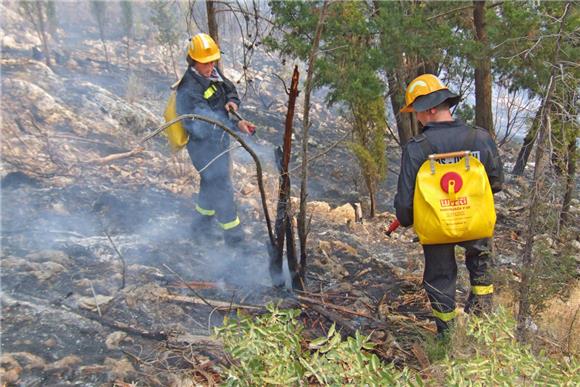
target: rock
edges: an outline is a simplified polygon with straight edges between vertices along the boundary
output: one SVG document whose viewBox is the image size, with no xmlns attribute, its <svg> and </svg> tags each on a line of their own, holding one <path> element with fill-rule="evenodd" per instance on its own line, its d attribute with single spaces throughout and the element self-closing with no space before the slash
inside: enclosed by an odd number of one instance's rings
<svg viewBox="0 0 580 387">
<path fill-rule="evenodd" d="M 58 250 L 44 250 L 39 252 L 35 252 L 26 256 L 26 259 L 37 262 L 43 262 L 50 261 L 65 266 L 70 264 L 71 260 L 69 256 L 65 252 Z"/>
<path fill-rule="evenodd" d="M 331 242 L 333 249 L 336 250 L 340 251 L 352 256 L 358 256 L 358 253 L 356 249 L 344 242 L 337 240 L 335 240 Z"/>
<path fill-rule="evenodd" d="M 43 126 L 50 126 L 65 129 L 81 135 L 89 132 L 88 129 L 78 117 L 71 111 L 59 100 L 37 85 L 21 79 L 8 79 L 3 82 L 3 90 L 7 98 L 23 102 L 19 109 L 34 111 L 35 113 L 36 121 L 42 121 Z M 20 113 L 16 110 L 15 114 Z"/>
<path fill-rule="evenodd" d="M 78 299 L 79 307 L 90 310 L 96 312 L 98 311 L 97 304 L 99 305 L 99 308 L 101 308 L 108 303 L 114 298 L 110 296 L 96 295 L 96 297 L 82 297 Z"/>
<path fill-rule="evenodd" d="M 65 368 L 73 367 L 81 363 L 81 359 L 77 356 L 73 355 L 69 355 L 59 360 L 49 364 L 46 368 L 47 371 L 55 370 L 59 370 Z"/>
<path fill-rule="evenodd" d="M 37 277 L 38 280 L 42 282 L 46 281 L 50 279 L 56 275 L 66 270 L 64 266 L 58 263 L 52 262 L 43 262 L 38 269 L 33 271 L 32 274 Z"/>
<path fill-rule="evenodd" d="M 43 342 L 44 345 L 49 348 L 54 348 L 57 344 L 57 340 L 53 337 L 51 337 Z"/>
<path fill-rule="evenodd" d="M 171 375 L 172 380 L 170 386 L 173 387 L 195 387 L 199 385 L 193 379 L 193 378 L 187 375 Z"/>
<path fill-rule="evenodd" d="M 324 252 L 329 255 L 331 253 L 332 249 L 331 243 L 327 241 L 321 240 L 319 240 L 319 242 L 318 247 L 321 252 Z"/>
<path fill-rule="evenodd" d="M 18 360 L 18 361 L 26 370 L 38 368 L 43 369 L 46 367 L 46 363 L 41 357 L 28 352 L 17 352 L 10 354 L 15 358 Z"/>
<path fill-rule="evenodd" d="M 580 242 L 576 240 L 572 240 L 571 243 L 572 246 L 578 251 L 580 251 Z M 576 256 L 577 260 L 580 259 L 580 258 L 578 255 Z"/>
<path fill-rule="evenodd" d="M 15 383 L 19 380 L 22 369 L 20 365 L 12 355 L 5 353 L 0 358 L 0 381 L 4 383 Z"/>
<path fill-rule="evenodd" d="M 509 218 L 509 211 L 504 207 L 500 205 L 496 202 L 495 207 L 496 213 L 498 218 L 502 218 L 504 219 Z"/>
<path fill-rule="evenodd" d="M 329 265 L 328 266 L 329 270 L 331 274 L 334 278 L 341 279 L 342 279 L 349 276 L 350 274 L 343 266 L 337 263 L 333 263 Z"/>
<path fill-rule="evenodd" d="M 107 336 L 105 343 L 108 349 L 113 350 L 119 349 L 119 347 L 120 343 L 124 341 L 127 337 L 127 333 L 122 331 L 116 331 Z"/>
<path fill-rule="evenodd" d="M 85 109 L 104 112 L 114 121 L 113 124 L 118 127 L 129 129 L 136 134 L 142 134 L 146 128 L 157 127 L 159 123 L 157 117 L 151 112 L 143 106 L 137 103 L 131 104 L 99 86 L 88 82 L 80 82 L 78 87 L 84 90 L 86 94 L 84 94 L 82 100 Z"/>
<path fill-rule="evenodd" d="M 33 265 L 24 258 L 12 256 L 3 257 L 0 261 L 1 266 L 3 270 L 10 269 L 19 269 L 28 271 L 33 270 Z"/>
<path fill-rule="evenodd" d="M 331 210 L 330 206 L 327 202 L 317 201 L 313 201 L 308 203 L 308 211 L 312 213 L 314 215 L 326 215 Z"/>
<path fill-rule="evenodd" d="M 344 205 L 331 210 L 329 214 L 330 219 L 335 222 L 344 224 L 348 222 L 348 221 L 352 222 L 356 222 L 356 217 L 355 210 L 353 206 L 348 203 Z"/>
<path fill-rule="evenodd" d="M 336 288 L 334 289 L 332 289 L 338 293 L 351 293 L 353 289 L 353 285 L 349 282 L 340 282 L 342 283 L 338 283 Z"/>
<path fill-rule="evenodd" d="M 103 365 L 110 367 L 110 372 L 113 379 L 122 379 L 126 378 L 130 374 L 135 372 L 135 370 L 131 363 L 125 356 L 119 359 L 110 358 L 106 358 Z"/>
<path fill-rule="evenodd" d="M 252 194 L 258 193 L 257 187 L 256 186 L 251 184 L 247 184 L 240 191 L 242 195 L 246 196 Z"/>
<path fill-rule="evenodd" d="M 70 215 L 69 211 L 66 208 L 63 202 L 57 202 L 52 204 L 52 210 L 56 213 L 60 215 Z"/>
<path fill-rule="evenodd" d="M 82 366 L 79 369 L 79 373 L 82 375 L 89 375 L 94 374 L 105 373 L 108 369 L 108 367 L 104 365 L 94 364 L 90 364 L 92 365 Z"/>
<path fill-rule="evenodd" d="M 547 247 L 552 248 L 554 247 L 555 243 L 553 239 L 549 236 L 546 234 L 539 234 L 541 235 L 536 235 L 532 238 L 535 242 L 542 241 L 546 244 Z"/>
</svg>

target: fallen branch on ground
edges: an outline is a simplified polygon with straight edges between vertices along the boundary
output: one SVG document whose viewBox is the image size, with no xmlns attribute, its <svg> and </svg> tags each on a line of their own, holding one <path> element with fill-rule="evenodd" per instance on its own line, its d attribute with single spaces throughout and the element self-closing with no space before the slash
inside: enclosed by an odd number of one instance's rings
<svg viewBox="0 0 580 387">
<path fill-rule="evenodd" d="M 167 295 L 159 297 L 167 301 L 180 302 L 192 304 L 201 304 L 206 305 L 209 303 L 213 307 L 220 310 L 237 309 L 262 310 L 264 310 L 264 308 L 260 306 L 243 304 L 239 304 L 209 299 L 205 299 L 205 301 L 195 298 L 186 296 L 172 295 Z"/>
<path fill-rule="evenodd" d="M 101 158 L 97 158 L 89 160 L 83 162 L 83 164 L 106 164 L 114 161 L 131 157 L 144 151 L 145 147 L 139 146 L 130 151 L 121 153 L 117 153 L 106 156 Z"/>
</svg>

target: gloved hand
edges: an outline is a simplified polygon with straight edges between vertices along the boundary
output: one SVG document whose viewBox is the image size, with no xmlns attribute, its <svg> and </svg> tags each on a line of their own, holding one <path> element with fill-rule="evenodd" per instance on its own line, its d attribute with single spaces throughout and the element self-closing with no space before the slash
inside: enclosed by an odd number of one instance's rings
<svg viewBox="0 0 580 387">
<path fill-rule="evenodd" d="M 229 112 L 233 110 L 235 112 L 237 112 L 238 108 L 238 105 L 234 102 L 232 101 L 228 101 L 224 106 L 226 111 Z"/>
<path fill-rule="evenodd" d="M 257 126 L 248 121 L 244 120 L 240 120 L 237 125 L 240 131 L 247 134 L 253 135 L 255 131 L 256 127 Z"/>
</svg>

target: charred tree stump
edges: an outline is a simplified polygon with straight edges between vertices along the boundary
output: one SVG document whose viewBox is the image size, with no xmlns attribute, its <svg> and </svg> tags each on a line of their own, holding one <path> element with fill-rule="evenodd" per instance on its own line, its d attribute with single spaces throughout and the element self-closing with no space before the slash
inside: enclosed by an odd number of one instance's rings
<svg viewBox="0 0 580 387">
<path fill-rule="evenodd" d="M 269 267 L 272 280 L 274 286 L 283 286 L 285 282 L 283 276 L 283 261 L 284 243 L 286 238 L 287 247 L 286 251 L 290 273 L 292 280 L 292 287 L 302 289 L 303 279 L 300 279 L 300 266 L 297 261 L 292 220 L 290 214 L 290 180 L 288 170 L 291 152 L 293 126 L 292 125 L 296 100 L 298 93 L 298 85 L 299 73 L 297 67 L 295 67 L 290 88 L 288 108 L 285 124 L 285 131 L 284 136 L 283 149 L 277 148 L 275 152 L 276 162 L 280 173 L 279 182 L 280 186 L 277 207 L 277 214 L 275 223 L 275 227 L 276 252 L 271 256 L 270 267 Z"/>
</svg>

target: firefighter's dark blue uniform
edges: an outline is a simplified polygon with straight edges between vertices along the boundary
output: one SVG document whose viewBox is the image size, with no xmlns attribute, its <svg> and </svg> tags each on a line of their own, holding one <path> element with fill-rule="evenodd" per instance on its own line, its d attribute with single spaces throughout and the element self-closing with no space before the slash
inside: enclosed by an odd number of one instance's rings
<svg viewBox="0 0 580 387">
<path fill-rule="evenodd" d="M 495 143 L 488 131 L 480 128 L 469 128 L 460 119 L 448 122 L 432 122 L 424 126 L 422 134 L 413 138 L 404 148 L 401 163 L 401 168 L 394 205 L 396 209 L 397 218 L 403 226 L 411 226 L 413 222 L 413 200 L 416 177 L 420 167 L 427 158 L 428 154 L 453 152 L 468 149 L 479 153 L 479 159 L 484 165 L 493 193 L 501 191 L 504 178 L 502 162 Z M 456 311 L 455 295 L 456 289 L 457 265 L 455 259 L 455 244 L 441 244 L 437 245 L 423 245 L 425 259 L 424 286 L 431 303 L 439 332 L 447 329 L 447 323 L 455 317 Z M 466 249 L 466 265 L 470 275 L 471 290 L 465 310 L 475 307 L 477 302 L 482 302 L 493 293 L 493 286 L 489 277 L 489 270 L 491 263 L 491 244 L 489 239 L 456 243 Z"/>
<path fill-rule="evenodd" d="M 197 216 L 208 220 L 215 215 L 224 232 L 227 241 L 227 235 L 241 232 L 240 221 L 234 199 L 234 193 L 231 178 L 231 163 L 230 152 L 226 152 L 230 145 L 230 136 L 221 129 L 202 121 L 196 120 L 184 120 L 183 125 L 189 135 L 189 140 L 187 148 L 193 164 L 198 171 L 202 170 L 200 188 L 196 206 Z M 190 65 L 176 90 L 176 111 L 178 115 L 187 114 L 198 114 L 217 120 L 233 130 L 237 131 L 236 123 L 230 119 L 225 109 L 226 103 L 231 101 L 240 106 L 240 102 L 235 86 L 216 69 L 208 79 L 200 74 Z"/>
</svg>

